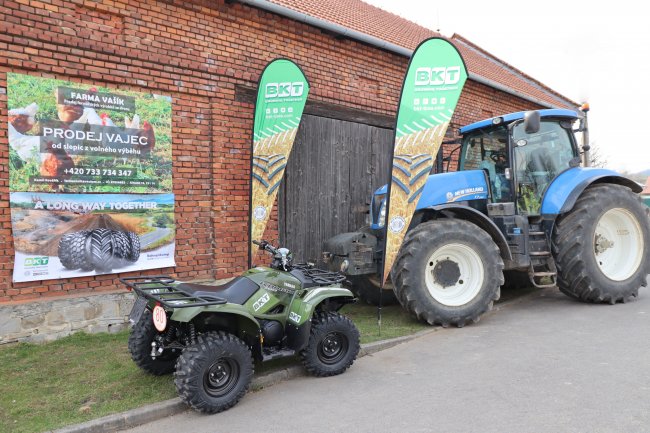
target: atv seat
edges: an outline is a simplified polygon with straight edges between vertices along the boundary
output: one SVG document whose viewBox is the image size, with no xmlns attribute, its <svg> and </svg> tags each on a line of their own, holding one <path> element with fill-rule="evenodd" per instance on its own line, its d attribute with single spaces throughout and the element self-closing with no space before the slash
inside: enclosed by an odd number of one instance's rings
<svg viewBox="0 0 650 433">
<path fill-rule="evenodd" d="M 177 288 L 193 296 L 205 299 L 223 299 L 230 303 L 243 305 L 260 287 L 250 279 L 243 277 L 238 277 L 227 283 L 222 285 L 211 285 L 188 283 L 182 283 L 178 284 Z"/>
</svg>

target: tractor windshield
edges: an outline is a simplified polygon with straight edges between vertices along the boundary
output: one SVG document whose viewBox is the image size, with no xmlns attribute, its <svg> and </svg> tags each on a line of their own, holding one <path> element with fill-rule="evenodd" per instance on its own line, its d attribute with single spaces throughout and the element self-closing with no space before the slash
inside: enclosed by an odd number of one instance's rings
<svg viewBox="0 0 650 433">
<path fill-rule="evenodd" d="M 504 126 L 491 129 L 484 129 L 473 132 L 465 136 L 463 140 L 459 164 L 460 171 L 482 169 L 486 171 L 489 177 L 493 201 L 508 201 L 509 191 L 509 183 L 505 177 L 505 170 L 508 166 L 507 137 L 507 130 Z"/>
<path fill-rule="evenodd" d="M 523 122 L 513 127 L 513 141 L 515 145 L 514 153 L 515 157 L 515 172 L 517 187 L 517 204 L 521 213 L 530 214 L 539 214 L 542 197 L 547 187 L 555 177 L 570 167 L 570 161 L 577 155 L 571 137 L 570 124 L 567 122 L 567 129 L 556 120 L 542 120 L 539 132 L 532 134 L 525 134 Z"/>
</svg>

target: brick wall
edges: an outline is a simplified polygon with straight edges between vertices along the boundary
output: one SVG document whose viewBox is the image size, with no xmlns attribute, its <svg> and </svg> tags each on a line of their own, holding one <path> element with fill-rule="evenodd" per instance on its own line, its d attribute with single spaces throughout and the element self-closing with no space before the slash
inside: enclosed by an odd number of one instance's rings
<svg viewBox="0 0 650 433">
<path fill-rule="evenodd" d="M 173 97 L 173 179 L 176 198 L 176 268 L 148 271 L 153 274 L 170 273 L 182 279 L 223 278 L 242 272 L 247 264 L 248 177 L 250 139 L 253 117 L 253 105 L 235 100 L 235 85 L 254 86 L 264 66 L 275 57 L 288 57 L 300 64 L 311 83 L 310 99 L 387 115 L 394 115 L 407 59 L 354 41 L 336 38 L 315 28 L 237 3 L 227 4 L 222 0 L 204 1 L 144 1 L 140 2 L 60 0 L 3 0 L 0 8 L 0 303 L 119 289 L 117 275 L 112 275 L 12 284 L 13 247 L 9 209 L 7 123 L 6 72 L 18 72 L 86 83 L 95 83 L 115 88 L 164 94 Z M 468 82 L 453 123 L 455 127 L 495 114 L 536 107 L 530 103 L 477 83 Z"/>
</svg>

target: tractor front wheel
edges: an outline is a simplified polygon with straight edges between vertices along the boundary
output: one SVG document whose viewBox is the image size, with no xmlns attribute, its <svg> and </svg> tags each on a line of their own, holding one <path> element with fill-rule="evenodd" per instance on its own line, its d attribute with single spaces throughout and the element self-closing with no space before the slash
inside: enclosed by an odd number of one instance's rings
<svg viewBox="0 0 650 433">
<path fill-rule="evenodd" d="M 560 218 L 555 225 L 552 240 L 553 252 L 558 270 L 558 286 L 563 293 L 584 302 L 613 304 L 635 299 L 639 288 L 647 285 L 647 276 L 650 272 L 650 209 L 641 202 L 640 197 L 627 188 L 619 185 L 599 184 L 588 188 L 580 197 L 571 211 Z"/>
<path fill-rule="evenodd" d="M 490 236 L 475 224 L 462 220 L 443 219 L 423 223 L 407 233 L 399 255 L 391 273 L 395 292 L 402 306 L 419 319 L 432 325 L 438 324 L 444 327 L 451 325 L 461 327 L 468 323 L 477 322 L 483 314 L 491 309 L 494 301 L 500 298 L 500 287 L 504 282 L 503 270 L 504 264 L 498 248 Z"/>
</svg>

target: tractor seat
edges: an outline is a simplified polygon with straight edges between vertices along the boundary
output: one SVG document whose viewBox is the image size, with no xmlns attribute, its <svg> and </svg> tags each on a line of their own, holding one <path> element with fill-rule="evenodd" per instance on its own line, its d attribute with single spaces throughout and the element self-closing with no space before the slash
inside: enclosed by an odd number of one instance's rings
<svg viewBox="0 0 650 433">
<path fill-rule="evenodd" d="M 229 303 L 243 305 L 260 287 L 251 280 L 245 277 L 238 277 L 227 283 L 222 285 L 209 285 L 189 283 L 179 283 L 176 288 L 185 292 L 190 295 L 203 298 L 209 300 L 219 298 L 224 299 Z"/>
</svg>

